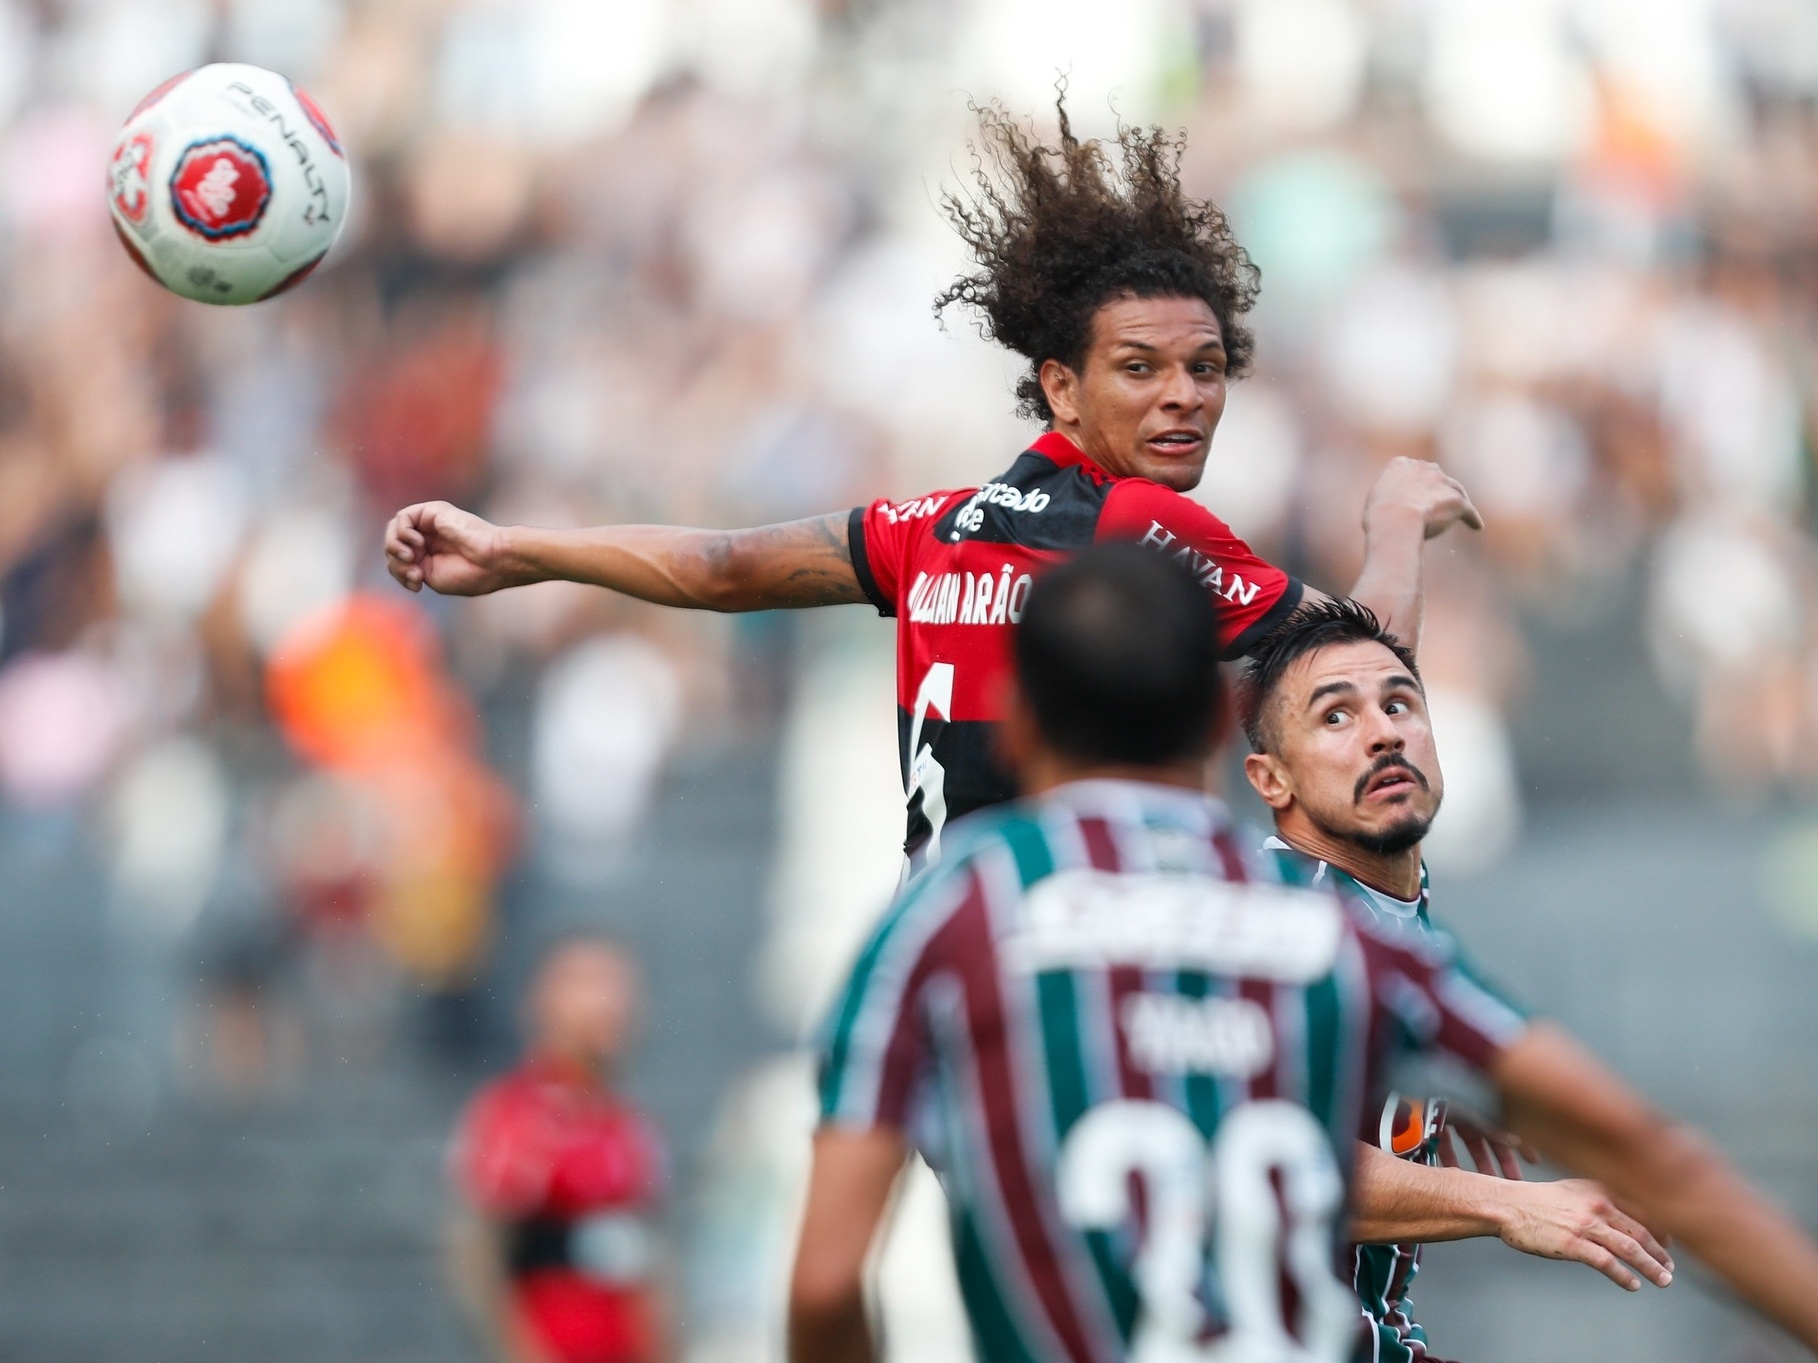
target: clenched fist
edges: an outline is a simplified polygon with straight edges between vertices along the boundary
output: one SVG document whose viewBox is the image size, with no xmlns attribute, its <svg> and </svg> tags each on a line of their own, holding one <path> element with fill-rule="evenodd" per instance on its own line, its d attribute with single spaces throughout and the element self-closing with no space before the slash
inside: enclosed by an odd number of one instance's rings
<svg viewBox="0 0 1818 1363">
<path fill-rule="evenodd" d="M 386 527 L 385 548 L 388 570 L 401 585 L 414 592 L 426 585 L 437 593 L 477 597 L 530 580 L 508 566 L 504 535 L 499 526 L 441 500 L 408 506 L 396 514 Z"/>
<path fill-rule="evenodd" d="M 1462 484 L 1433 462 L 1397 456 L 1382 469 L 1367 499 L 1363 515 L 1366 531 L 1387 519 L 1418 518 L 1426 538 L 1431 539 L 1459 521 L 1473 529 L 1482 529 L 1483 521 Z"/>
</svg>

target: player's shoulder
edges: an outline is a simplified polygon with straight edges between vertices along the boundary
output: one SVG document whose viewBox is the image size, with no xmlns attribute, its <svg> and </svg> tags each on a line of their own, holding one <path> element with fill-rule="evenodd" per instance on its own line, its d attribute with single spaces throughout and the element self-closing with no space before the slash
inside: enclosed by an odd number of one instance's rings
<svg viewBox="0 0 1818 1363">
<path fill-rule="evenodd" d="M 517 1127 L 530 1115 L 542 1109 L 538 1087 L 527 1065 L 521 1064 L 485 1081 L 470 1096 L 463 1111 L 463 1125 L 471 1136 L 485 1137 L 494 1136 L 503 1130 Z"/>
<path fill-rule="evenodd" d="M 900 893 L 892 916 L 901 919 L 956 912 L 974 892 L 988 886 L 998 893 L 1023 891 L 1055 869 L 1056 855 L 1040 803 L 1022 799 L 982 808 L 948 823 L 942 830 L 938 859 L 916 874 Z"/>
<path fill-rule="evenodd" d="M 910 882 L 910 888 L 941 887 L 976 878 L 982 863 L 1013 853 L 1017 843 L 1040 834 L 1027 802 L 1018 800 L 986 807 L 949 822 L 942 830 L 939 859 Z"/>
<path fill-rule="evenodd" d="M 976 485 L 936 490 L 903 500 L 883 498 L 874 500 L 862 509 L 867 520 L 890 526 L 911 526 L 918 522 L 925 522 L 931 525 L 944 511 L 974 495 L 978 490 Z"/>
<path fill-rule="evenodd" d="M 911 932 L 918 938 L 930 936 L 940 920 L 948 919 L 962 907 L 978 880 L 980 862 L 988 860 L 993 850 L 1004 847 L 1003 838 L 994 831 L 1004 807 L 994 807 L 956 819 L 941 830 L 939 849 L 934 859 L 910 875 L 875 928 L 872 941 L 878 944 Z"/>
<path fill-rule="evenodd" d="M 1229 525 L 1206 505 L 1186 494 L 1143 477 L 1124 477 L 1116 480 L 1107 488 L 1101 524 L 1105 532 L 1122 536 L 1132 532 L 1153 532 L 1157 539 L 1169 532 L 1177 538 L 1222 540 L 1238 538 Z"/>
<path fill-rule="evenodd" d="M 1108 493 L 1115 480 L 1079 458 L 1060 457 L 1058 449 L 1070 443 L 1049 433 L 1016 458 L 1008 469 L 945 505 L 933 522 L 932 538 L 942 544 L 983 543 L 1021 546 L 1033 550 L 1072 550 L 1091 542 Z"/>
<path fill-rule="evenodd" d="M 1396 972 L 1449 970 L 1461 965 L 1459 945 L 1449 932 L 1417 917 L 1398 918 L 1383 914 L 1363 895 L 1340 888 L 1338 892 L 1347 918 L 1365 961 L 1374 969 Z"/>
</svg>

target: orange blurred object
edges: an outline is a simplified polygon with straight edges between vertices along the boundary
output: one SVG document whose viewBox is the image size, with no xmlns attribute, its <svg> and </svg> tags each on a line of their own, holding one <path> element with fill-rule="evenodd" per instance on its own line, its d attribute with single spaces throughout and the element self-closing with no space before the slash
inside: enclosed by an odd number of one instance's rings
<svg viewBox="0 0 1818 1363">
<path fill-rule="evenodd" d="M 418 606 L 357 593 L 296 627 L 274 650 L 266 675 L 268 705 L 285 738 L 302 757 L 346 783 L 349 797 L 371 810 L 375 845 L 370 887 L 353 896 L 376 939 L 407 972 L 431 987 L 448 987 L 469 977 L 489 944 L 493 889 L 515 841 L 515 808 L 511 792 L 472 751 L 476 725 L 467 700 L 441 672 L 436 635 Z M 293 888 L 303 892 L 310 877 L 302 874 Z"/>
<path fill-rule="evenodd" d="M 267 694 L 272 714 L 286 739 L 300 755 L 317 764 L 344 769 L 364 768 L 418 751 L 439 747 L 464 737 L 464 707 L 439 675 L 436 639 L 421 611 L 408 604 L 366 594 L 356 594 L 293 628 L 274 651 L 267 672 Z"/>
</svg>

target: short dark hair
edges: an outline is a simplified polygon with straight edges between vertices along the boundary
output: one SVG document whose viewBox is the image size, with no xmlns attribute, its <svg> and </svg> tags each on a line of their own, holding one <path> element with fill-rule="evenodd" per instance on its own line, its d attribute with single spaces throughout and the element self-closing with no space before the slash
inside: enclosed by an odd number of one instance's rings
<svg viewBox="0 0 1818 1363">
<path fill-rule="evenodd" d="M 1120 126 L 1113 144 L 1073 136 L 1062 87 L 1055 103 L 1060 122 L 1056 146 L 1044 145 L 997 104 L 977 108 L 984 150 L 975 149 L 975 188 L 969 197 L 947 193 L 942 206 L 980 268 L 954 282 L 936 298 L 937 315 L 956 302 L 976 312 L 983 334 L 1027 359 L 1030 367 L 1016 386 L 1020 414 L 1048 422 L 1053 416 L 1039 380 L 1041 366 L 1050 357 L 1080 372 L 1091 342 L 1093 321 L 1101 307 L 1120 298 L 1198 298 L 1208 305 L 1219 323 L 1231 378 L 1244 373 L 1252 357 L 1254 338 L 1241 319 L 1256 302 L 1260 273 L 1236 240 L 1225 214 L 1212 201 L 1191 199 L 1181 187 L 1179 168 L 1185 137 L 1168 137 L 1161 129 Z"/>
<path fill-rule="evenodd" d="M 1044 739 L 1058 751 L 1077 760 L 1114 764 L 1157 765 L 1202 753 L 1211 741 L 1220 697 L 1218 621 L 1210 595 L 1178 565 L 1131 543 L 1089 547 L 1040 577 L 1032 588 L 1012 645 L 1016 674 Z"/>
<path fill-rule="evenodd" d="M 1239 710 L 1243 729 L 1253 751 L 1267 752 L 1278 738 L 1266 721 L 1269 708 L 1289 667 L 1300 657 L 1333 645 L 1356 642 L 1376 642 L 1391 651 L 1418 685 L 1421 681 L 1414 654 L 1367 607 L 1347 598 L 1321 600 L 1301 606 L 1280 626 L 1268 634 L 1252 649 L 1239 686 Z"/>
</svg>

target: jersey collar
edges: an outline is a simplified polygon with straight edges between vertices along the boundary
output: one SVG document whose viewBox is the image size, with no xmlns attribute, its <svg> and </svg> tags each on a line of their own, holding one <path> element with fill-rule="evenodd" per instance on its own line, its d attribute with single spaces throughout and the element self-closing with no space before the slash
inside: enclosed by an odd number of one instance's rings
<svg viewBox="0 0 1818 1363">
<path fill-rule="evenodd" d="M 1421 894 L 1413 900 L 1404 900 L 1373 888 L 1343 870 L 1319 859 L 1313 883 L 1317 887 L 1326 877 L 1328 870 L 1359 892 L 1384 913 L 1397 918 L 1412 919 L 1418 917 L 1426 895 L 1427 873 L 1424 860 L 1421 869 Z M 1287 851 L 1310 860 L 1315 860 L 1276 835 L 1270 835 L 1263 843 L 1265 850 Z"/>
<path fill-rule="evenodd" d="M 533 1048 L 523 1062 L 523 1070 L 540 1084 L 574 1091 L 578 1093 L 606 1093 L 607 1087 L 599 1075 L 566 1057 Z"/>
<path fill-rule="evenodd" d="M 1169 811 L 1179 816 L 1206 822 L 1208 826 L 1222 828 L 1229 823 L 1229 814 L 1222 801 L 1208 793 L 1179 786 L 1116 777 L 1084 777 L 1052 788 L 1037 798 L 1065 804 L 1077 811 L 1088 809 L 1099 811 L 1122 810 L 1145 807 Z"/>
<path fill-rule="evenodd" d="M 1104 481 L 1114 480 L 1116 476 L 1105 470 L 1086 455 L 1082 448 L 1066 435 L 1058 431 L 1046 431 L 1031 444 L 1030 449 L 1062 468 L 1078 466 L 1095 478 Z"/>
</svg>

